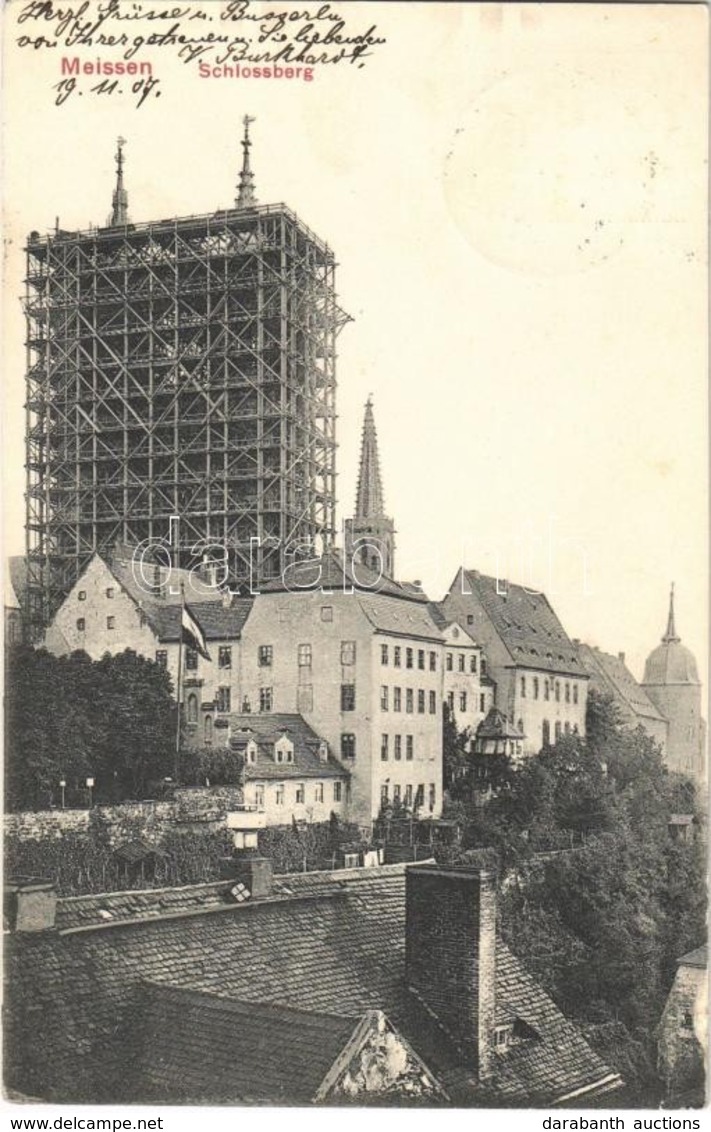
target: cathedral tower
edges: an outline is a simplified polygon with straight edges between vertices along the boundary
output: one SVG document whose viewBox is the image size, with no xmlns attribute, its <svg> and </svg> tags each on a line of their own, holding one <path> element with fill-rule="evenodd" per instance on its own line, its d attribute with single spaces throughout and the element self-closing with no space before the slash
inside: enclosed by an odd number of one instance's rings
<svg viewBox="0 0 711 1132">
<path fill-rule="evenodd" d="M 390 578 L 394 577 L 394 521 L 385 514 L 382 482 L 372 401 L 369 397 L 365 407 L 355 513 L 352 519 L 346 520 L 345 529 L 346 553 L 349 561 L 362 564 Z"/>
<path fill-rule="evenodd" d="M 647 657 L 642 685 L 648 696 L 669 722 L 666 760 L 670 769 L 687 775 L 700 782 L 705 776 L 705 724 L 701 717 L 701 688 L 694 656 L 681 642 L 675 627 L 674 588 L 672 583 L 667 626 L 660 645 Z"/>
</svg>

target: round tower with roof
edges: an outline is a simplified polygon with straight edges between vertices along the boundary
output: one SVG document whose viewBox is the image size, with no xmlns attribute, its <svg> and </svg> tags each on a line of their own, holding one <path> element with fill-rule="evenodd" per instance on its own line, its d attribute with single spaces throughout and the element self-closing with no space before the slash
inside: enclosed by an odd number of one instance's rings
<svg viewBox="0 0 711 1132">
<path fill-rule="evenodd" d="M 700 782 L 705 776 L 705 725 L 701 715 L 701 687 L 694 655 L 682 644 L 675 627 L 674 586 L 672 582 L 667 627 L 661 642 L 647 657 L 642 685 L 648 696 L 668 721 L 668 733 L 666 759 L 670 769 L 687 775 Z"/>
</svg>

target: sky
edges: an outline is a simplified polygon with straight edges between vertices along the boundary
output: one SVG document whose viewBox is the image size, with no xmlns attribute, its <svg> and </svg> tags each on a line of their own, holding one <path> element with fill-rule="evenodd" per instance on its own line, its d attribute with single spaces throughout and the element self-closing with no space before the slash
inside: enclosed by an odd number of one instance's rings
<svg viewBox="0 0 711 1132">
<path fill-rule="evenodd" d="M 103 224 L 110 210 L 116 136 L 124 136 L 130 218 L 138 222 L 229 207 L 240 163 L 241 117 L 254 114 L 252 159 L 260 203 L 285 202 L 336 250 L 339 302 L 353 318 L 340 335 L 338 369 L 338 519 L 353 511 L 363 403 L 373 395 L 387 508 L 396 521 L 398 577 L 422 580 L 432 598 L 442 597 L 461 564 L 545 590 L 569 634 L 626 657 L 636 677 L 665 630 L 670 581 L 676 581 L 678 630 L 707 678 L 707 167 L 708 13 L 703 5 L 333 3 L 355 33 L 374 25 L 385 40 L 361 66 L 317 68 L 313 82 L 204 78 L 166 51 L 149 54 L 161 79 L 161 98 L 149 97 L 139 110 L 128 97 L 73 95 L 55 107 L 58 52 L 15 49 L 21 0 L 12 0 L 6 17 L 5 64 L 4 552 L 23 551 L 24 326 L 21 307 L 23 242 L 28 232 Z M 251 10 L 266 14 L 274 5 L 254 3 Z"/>
</svg>

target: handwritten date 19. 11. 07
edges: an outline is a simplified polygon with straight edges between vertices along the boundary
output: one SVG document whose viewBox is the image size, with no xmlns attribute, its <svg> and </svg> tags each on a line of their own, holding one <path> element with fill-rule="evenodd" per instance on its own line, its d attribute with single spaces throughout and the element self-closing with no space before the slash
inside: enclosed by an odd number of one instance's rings
<svg viewBox="0 0 711 1132">
<path fill-rule="evenodd" d="M 160 97 L 160 80 L 151 76 L 137 80 L 130 84 L 118 79 L 104 79 L 91 86 L 84 86 L 73 77 L 65 78 L 51 88 L 57 92 L 55 105 L 60 106 L 72 95 L 83 96 L 85 92 L 90 95 L 97 96 L 121 96 L 129 93 L 136 97 L 136 108 L 140 108 L 147 98 Z"/>
</svg>

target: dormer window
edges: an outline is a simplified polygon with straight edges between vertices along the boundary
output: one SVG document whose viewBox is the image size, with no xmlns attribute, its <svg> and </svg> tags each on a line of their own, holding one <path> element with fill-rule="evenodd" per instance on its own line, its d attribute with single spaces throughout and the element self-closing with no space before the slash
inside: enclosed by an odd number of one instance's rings
<svg viewBox="0 0 711 1132">
<path fill-rule="evenodd" d="M 247 744 L 245 750 L 245 762 L 249 764 L 255 764 L 257 757 L 257 743 L 252 739 L 250 739 Z"/>
<path fill-rule="evenodd" d="M 513 1025 L 508 1024 L 506 1025 L 500 1025 L 495 1028 L 495 1047 L 498 1052 L 503 1052 L 509 1047 L 513 1033 Z"/>
<path fill-rule="evenodd" d="M 275 760 L 278 764 L 289 763 L 294 763 L 294 747 L 292 741 L 286 736 L 282 736 L 275 744 L 274 748 Z"/>
</svg>

